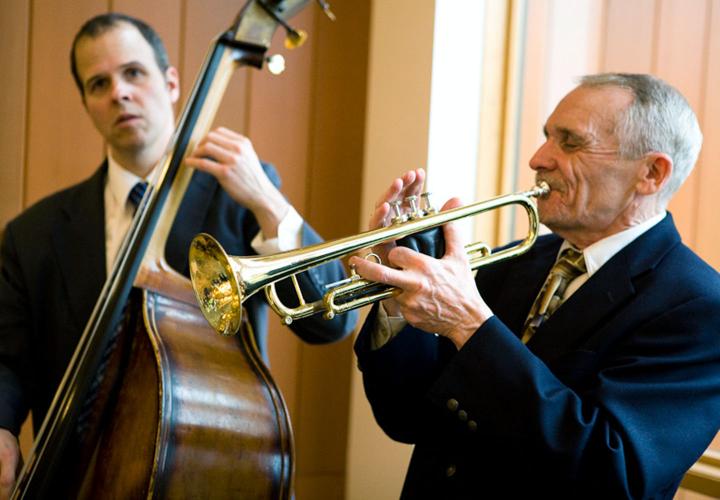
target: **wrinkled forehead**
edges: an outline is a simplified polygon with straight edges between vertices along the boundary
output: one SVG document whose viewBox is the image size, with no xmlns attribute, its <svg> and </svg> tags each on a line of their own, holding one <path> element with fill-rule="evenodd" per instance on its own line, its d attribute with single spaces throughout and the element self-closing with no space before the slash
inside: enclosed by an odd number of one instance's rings
<svg viewBox="0 0 720 500">
<path fill-rule="evenodd" d="M 562 128 L 592 135 L 600 139 L 614 137 L 617 123 L 633 100 L 633 94 L 627 89 L 612 86 L 596 87 L 581 86 L 574 89 L 561 100 L 547 121 L 546 128 L 551 131 L 556 128 Z"/>
<path fill-rule="evenodd" d="M 115 68 L 135 62 L 151 67 L 157 67 L 152 48 L 135 26 L 125 22 L 120 22 L 95 36 L 84 36 L 79 39 L 75 48 L 75 54 L 77 69 L 82 82 L 95 75 L 104 72 L 110 72 Z"/>
</svg>

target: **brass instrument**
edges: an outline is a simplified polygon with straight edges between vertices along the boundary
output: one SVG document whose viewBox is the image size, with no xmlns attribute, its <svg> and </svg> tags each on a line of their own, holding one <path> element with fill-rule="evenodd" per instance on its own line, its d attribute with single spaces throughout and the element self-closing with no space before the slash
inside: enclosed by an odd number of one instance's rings
<svg viewBox="0 0 720 500">
<path fill-rule="evenodd" d="M 551 189 L 544 181 L 527 191 L 498 197 L 442 212 L 427 207 L 422 211 L 412 199 L 412 212 L 407 216 L 401 215 L 399 206 L 395 205 L 396 215 L 392 224 L 386 227 L 304 248 L 269 255 L 248 257 L 228 256 L 217 241 L 207 234 L 199 234 L 193 240 L 189 254 L 191 278 L 194 290 L 204 316 L 215 330 L 222 335 L 233 335 L 239 328 L 242 316 L 242 302 L 264 287 L 269 304 L 285 323 L 322 312 L 327 320 L 336 315 L 389 297 L 399 292 L 396 288 L 365 280 L 353 272 L 348 279 L 333 285 L 321 300 L 307 303 L 301 293 L 295 275 L 313 267 L 350 254 L 356 251 L 440 226 L 449 222 L 509 205 L 520 205 L 525 209 L 529 219 L 528 235 L 517 244 L 494 253 L 484 243 L 478 242 L 466 246 L 472 269 L 517 256 L 527 251 L 534 243 L 538 235 L 539 223 L 537 208 L 531 198 L 546 196 Z M 275 290 L 275 282 L 288 277 L 292 278 L 300 304 L 292 309 L 281 302 Z"/>
</svg>

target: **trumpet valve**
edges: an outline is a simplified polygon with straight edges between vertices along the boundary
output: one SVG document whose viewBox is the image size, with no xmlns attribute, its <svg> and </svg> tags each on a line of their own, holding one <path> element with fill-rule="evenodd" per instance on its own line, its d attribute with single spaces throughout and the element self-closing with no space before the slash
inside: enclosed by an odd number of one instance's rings
<svg viewBox="0 0 720 500">
<path fill-rule="evenodd" d="M 393 224 L 398 224 L 403 223 L 407 221 L 407 215 L 403 214 L 401 206 L 402 206 L 402 200 L 396 200 L 391 202 L 391 206 L 395 214 L 395 215 L 392 219 Z"/>
<path fill-rule="evenodd" d="M 425 192 L 421 194 L 422 203 L 423 207 L 424 215 L 431 215 L 437 213 L 438 211 L 432 204 L 430 198 L 432 192 Z"/>
<path fill-rule="evenodd" d="M 423 215 L 422 214 L 419 208 L 417 200 L 419 198 L 415 195 L 411 195 L 406 197 L 404 201 L 410 206 L 408 217 L 411 220 L 419 218 Z"/>
</svg>

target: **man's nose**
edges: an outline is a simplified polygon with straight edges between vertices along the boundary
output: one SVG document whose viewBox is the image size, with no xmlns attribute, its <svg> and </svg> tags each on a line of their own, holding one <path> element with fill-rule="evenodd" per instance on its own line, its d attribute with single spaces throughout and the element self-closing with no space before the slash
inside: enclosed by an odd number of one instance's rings
<svg viewBox="0 0 720 500">
<path fill-rule="evenodd" d="M 112 96 L 114 100 L 119 101 L 125 101 L 130 99 L 131 93 L 131 85 L 121 79 L 115 79 L 112 83 Z"/>
<path fill-rule="evenodd" d="M 555 164 L 554 156 L 552 153 L 552 147 L 549 140 L 546 140 L 538 149 L 531 158 L 529 162 L 530 168 L 536 171 L 542 169 L 549 169 L 554 168 Z"/>
</svg>

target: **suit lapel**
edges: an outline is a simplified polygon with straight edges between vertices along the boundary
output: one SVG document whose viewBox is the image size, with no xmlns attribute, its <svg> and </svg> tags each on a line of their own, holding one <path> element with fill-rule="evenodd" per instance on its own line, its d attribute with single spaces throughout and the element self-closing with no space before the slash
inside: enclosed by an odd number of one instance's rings
<svg viewBox="0 0 720 500">
<path fill-rule="evenodd" d="M 104 212 L 104 185 L 106 177 L 107 167 L 104 163 L 90 179 L 80 184 L 69 193 L 58 217 L 58 222 L 53 232 L 51 244 L 56 256 L 68 298 L 68 303 L 81 329 L 89 317 L 101 290 L 106 277 L 105 255 Z"/>
<path fill-rule="evenodd" d="M 636 294 L 634 279 L 641 274 L 651 271 L 672 247 L 680 242 L 680 237 L 675 228 L 672 218 L 668 213 L 665 219 L 615 255 L 584 284 L 541 326 L 528 344 L 529 348 L 540 357 L 549 362 L 570 350 L 575 349 L 612 319 L 614 312 Z"/>
</svg>

